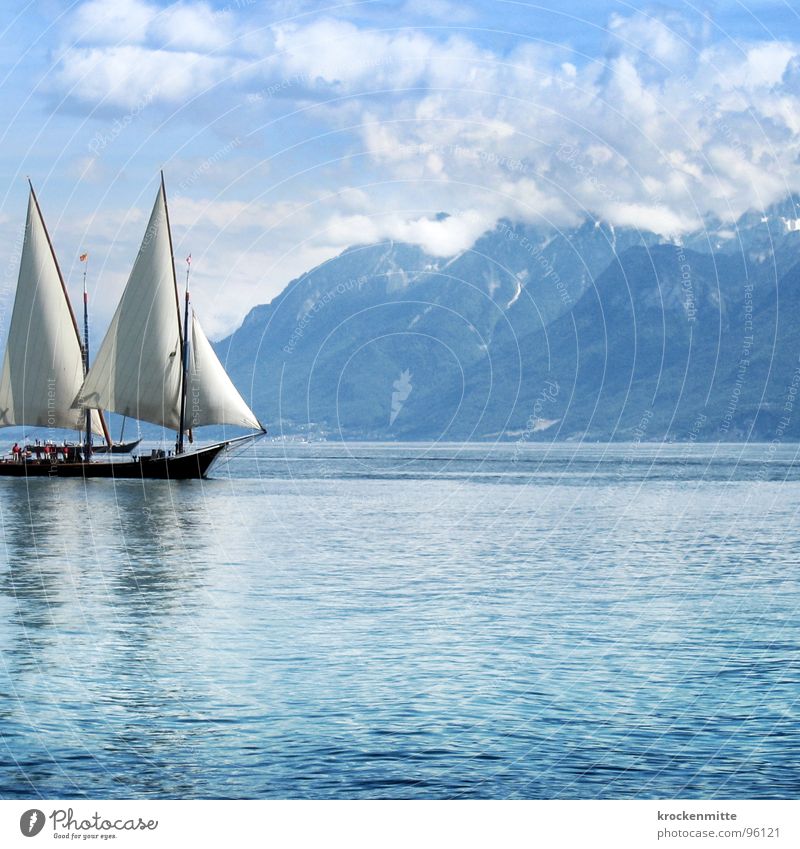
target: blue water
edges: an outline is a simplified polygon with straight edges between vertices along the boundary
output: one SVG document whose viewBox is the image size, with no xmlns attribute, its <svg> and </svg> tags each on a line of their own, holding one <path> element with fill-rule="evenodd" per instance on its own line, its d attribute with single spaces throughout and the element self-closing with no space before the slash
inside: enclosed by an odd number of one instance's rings
<svg viewBox="0 0 800 849">
<path fill-rule="evenodd" d="M 365 797 L 499 798 L 796 797 L 800 788 L 796 746 L 800 712 L 800 469 L 797 446 L 461 446 L 291 445 L 263 442 L 202 482 L 0 481 L 0 797 L 178 798 Z"/>
</svg>

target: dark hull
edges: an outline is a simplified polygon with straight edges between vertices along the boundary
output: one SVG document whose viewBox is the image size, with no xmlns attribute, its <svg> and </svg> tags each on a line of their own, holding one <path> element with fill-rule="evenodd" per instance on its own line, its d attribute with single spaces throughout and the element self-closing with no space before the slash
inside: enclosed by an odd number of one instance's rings
<svg viewBox="0 0 800 849">
<path fill-rule="evenodd" d="M 169 457 L 142 457 L 118 462 L 102 461 L 85 463 L 81 462 L 51 462 L 47 460 L 32 460 L 20 463 L 10 462 L 0 462 L 0 476 L 17 477 L 49 477 L 135 479 L 197 479 L 205 477 L 214 460 L 225 450 L 229 443 L 220 443 L 197 451 Z"/>
<path fill-rule="evenodd" d="M 138 446 L 142 439 L 137 439 L 137 440 L 124 443 L 115 443 L 111 445 L 111 454 L 125 454 L 130 453 Z M 92 450 L 94 454 L 108 454 L 108 445 L 102 444 L 100 445 L 93 445 Z"/>
</svg>

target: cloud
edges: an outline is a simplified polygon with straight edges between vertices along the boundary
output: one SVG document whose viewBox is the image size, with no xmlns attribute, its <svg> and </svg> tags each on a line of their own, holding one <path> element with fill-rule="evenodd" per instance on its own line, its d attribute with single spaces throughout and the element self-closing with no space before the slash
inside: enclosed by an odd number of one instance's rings
<svg viewBox="0 0 800 849">
<path fill-rule="evenodd" d="M 125 109 L 138 109 L 155 102 L 175 104 L 202 93 L 217 85 L 234 71 L 235 65 L 229 60 L 186 51 L 178 53 L 159 49 L 155 50 L 131 45 L 123 45 L 107 48 L 73 48 L 64 55 L 58 78 L 58 84 L 83 101 L 101 105 L 115 105 Z"/>
<path fill-rule="evenodd" d="M 368 85 L 372 88 L 380 87 L 401 88 L 422 84 L 429 70 L 434 44 L 430 38 L 413 31 L 403 31 L 391 33 L 360 29 L 351 23 L 329 19 L 322 19 L 306 26 L 280 25 L 274 28 L 274 46 L 276 53 L 276 64 L 284 75 L 306 78 L 311 85 L 354 91 Z"/>
<path fill-rule="evenodd" d="M 141 43 L 146 39 L 148 27 L 154 16 L 158 14 L 158 7 L 135 0 L 90 0 L 78 7 L 69 26 L 69 33 L 74 41 L 88 41 L 95 44 Z"/>
<path fill-rule="evenodd" d="M 800 187 L 795 161 L 800 157 L 798 79 L 799 45 L 781 41 L 765 43 L 707 43 L 709 29 L 702 20 L 693 28 L 686 20 L 634 16 L 613 18 L 610 28 L 613 38 L 605 60 L 576 65 L 558 60 L 556 54 L 524 46 L 490 59 L 477 48 L 471 54 L 460 45 L 449 58 L 447 43 L 430 50 L 428 89 L 414 101 L 413 120 L 396 104 L 382 111 L 369 102 L 361 140 L 375 162 L 401 179 L 419 177 L 484 184 L 489 192 L 500 181 L 547 194 L 550 213 L 559 214 L 554 198 L 560 199 L 564 217 L 585 211 L 620 225 L 646 223 L 665 236 L 675 236 L 700 226 L 706 214 L 732 221 L 750 207 L 762 207 Z M 536 218 L 529 203 L 527 215 Z"/>
<path fill-rule="evenodd" d="M 68 30 L 73 42 L 100 45 L 143 44 L 147 42 L 155 46 L 181 50 L 212 50 L 225 46 L 233 37 L 233 14 L 229 11 L 217 11 L 205 2 L 176 2 L 164 8 L 139 0 L 89 0 L 78 7 Z"/>
<path fill-rule="evenodd" d="M 205 3 L 174 3 L 166 8 L 153 18 L 148 31 L 156 44 L 174 49 L 196 51 L 225 49 L 230 46 L 235 37 L 232 12 L 223 10 L 217 11 Z"/>
<path fill-rule="evenodd" d="M 501 217 L 559 226 L 574 223 L 587 213 L 618 226 L 645 227 L 671 238 L 701 226 L 706 215 L 730 222 L 749 208 L 762 208 L 800 187 L 800 45 L 783 36 L 779 40 L 729 39 L 705 18 L 670 11 L 610 15 L 604 52 L 590 58 L 568 47 L 428 27 L 431 18 L 445 20 L 453 11 L 447 1 L 398 5 L 398 19 L 384 29 L 303 5 L 302 16 L 287 7 L 284 23 L 272 23 L 258 4 L 232 3 L 217 12 L 208 3 L 183 1 L 163 8 L 143 0 L 90 0 L 76 8 L 49 83 L 61 95 L 90 109 L 113 105 L 123 113 L 148 105 L 147 115 L 128 129 L 132 146 L 169 144 L 166 133 L 149 139 L 155 118 L 171 114 L 177 104 L 182 122 L 195 122 L 199 139 L 190 152 L 180 147 L 196 130 L 180 125 L 175 150 L 158 150 L 163 161 L 173 154 L 184 196 L 174 199 L 174 216 L 180 235 L 195 240 L 217 238 L 236 266 L 255 274 L 273 295 L 286 280 L 279 277 L 349 245 L 387 239 L 410 241 L 441 257 L 463 250 Z M 222 157 L 226 169 L 215 175 L 218 198 L 210 199 L 207 164 L 220 147 L 217 119 L 224 114 L 228 138 L 242 140 Z M 237 276 L 235 305 L 244 312 L 257 295 Z M 248 180 L 236 179 L 260 157 L 267 165 Z M 88 180 L 104 172 L 87 161 L 78 170 Z M 123 144 L 113 147 L 103 165 L 106 169 Z M 200 94 L 208 96 L 193 110 L 187 103 Z M 244 251 L 251 250 L 260 258 L 251 264 Z"/>
<path fill-rule="evenodd" d="M 173 105 L 222 84 L 245 65 L 243 60 L 232 53 L 235 35 L 232 13 L 225 11 L 215 11 L 206 3 L 179 2 L 164 8 L 138 0 L 90 0 L 78 7 L 68 29 L 72 41 L 61 48 L 51 88 L 55 88 L 68 98 L 93 105 L 131 109 L 144 101 Z"/>
<path fill-rule="evenodd" d="M 494 224 L 494 215 L 481 215 L 471 211 L 442 218 L 422 217 L 411 219 L 396 214 L 370 217 L 365 215 L 333 216 L 327 224 L 324 231 L 328 241 L 344 245 L 359 245 L 383 241 L 388 239 L 420 245 L 428 254 L 443 257 L 450 257 L 470 247 L 481 234 Z"/>
</svg>

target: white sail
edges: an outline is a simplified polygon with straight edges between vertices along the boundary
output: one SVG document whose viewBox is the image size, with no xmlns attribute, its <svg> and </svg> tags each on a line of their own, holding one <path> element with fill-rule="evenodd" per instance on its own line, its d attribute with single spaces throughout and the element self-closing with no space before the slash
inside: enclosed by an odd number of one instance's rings
<svg viewBox="0 0 800 849">
<path fill-rule="evenodd" d="M 0 426 L 22 426 L 82 430 L 85 426 L 85 413 L 72 404 L 83 380 L 83 357 L 76 324 L 56 260 L 34 195 L 31 189 L 17 289 L 0 380 Z M 103 434 L 99 413 L 92 412 L 92 430 L 99 435 Z"/>
<path fill-rule="evenodd" d="M 186 429 L 213 424 L 226 424 L 244 428 L 261 429 L 261 425 L 228 376 L 201 327 L 196 316 L 192 311 L 191 338 L 185 416 Z"/>
<path fill-rule="evenodd" d="M 162 183 L 141 246 L 118 307 L 79 396 L 86 406 L 113 411 L 119 414 L 176 429 L 180 424 L 181 340 L 177 295 L 165 196 Z"/>
</svg>

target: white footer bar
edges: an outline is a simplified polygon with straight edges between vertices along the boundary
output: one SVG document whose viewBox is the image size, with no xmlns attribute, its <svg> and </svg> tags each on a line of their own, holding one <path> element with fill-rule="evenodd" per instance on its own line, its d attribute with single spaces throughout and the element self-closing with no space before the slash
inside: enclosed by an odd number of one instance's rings
<svg viewBox="0 0 800 849">
<path fill-rule="evenodd" d="M 560 849 L 603 847 L 639 849 L 646 847 L 762 847 L 766 849 L 800 846 L 800 803 L 792 801 L 153 801 L 23 801 L 0 801 L 0 847 L 74 844 L 135 847 L 254 847 L 347 847 L 351 849 L 421 849 L 425 847 Z"/>
</svg>

